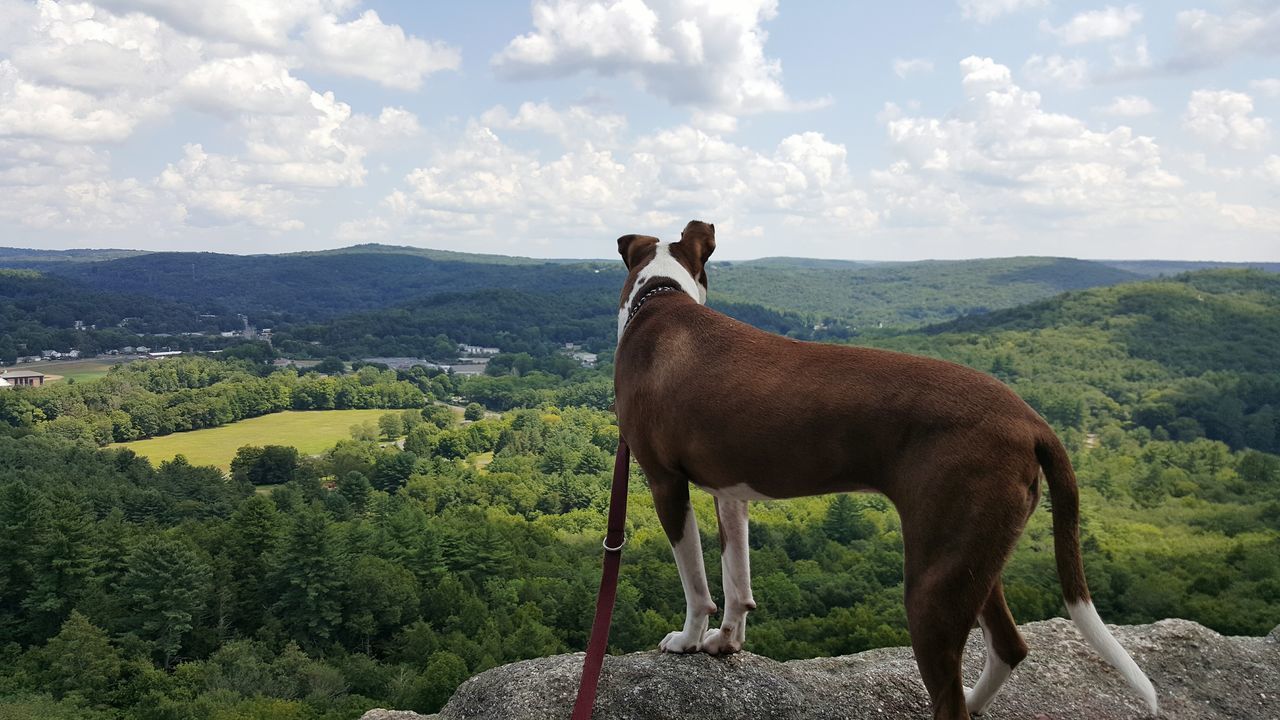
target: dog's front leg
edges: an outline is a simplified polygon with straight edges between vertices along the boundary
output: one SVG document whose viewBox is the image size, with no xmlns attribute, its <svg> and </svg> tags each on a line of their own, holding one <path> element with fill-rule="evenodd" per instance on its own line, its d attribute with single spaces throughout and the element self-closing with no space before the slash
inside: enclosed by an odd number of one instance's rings
<svg viewBox="0 0 1280 720">
<path fill-rule="evenodd" d="M 748 502 L 744 500 L 733 500 L 716 498 L 716 506 L 722 554 L 721 558 L 724 593 L 724 614 L 720 628 L 708 631 L 702 641 L 702 650 L 713 655 L 730 654 L 741 650 L 745 639 L 746 614 L 756 607 L 751 588 L 748 536 Z"/>
<path fill-rule="evenodd" d="M 698 651 L 708 626 L 708 617 L 718 611 L 708 589 L 697 522 L 689 498 L 689 486 L 686 480 L 658 481 L 650 476 L 650 487 L 659 519 L 670 542 L 680 575 L 686 602 L 686 617 L 683 630 L 670 632 L 660 643 L 659 649 L 665 652 L 686 653 Z"/>
</svg>

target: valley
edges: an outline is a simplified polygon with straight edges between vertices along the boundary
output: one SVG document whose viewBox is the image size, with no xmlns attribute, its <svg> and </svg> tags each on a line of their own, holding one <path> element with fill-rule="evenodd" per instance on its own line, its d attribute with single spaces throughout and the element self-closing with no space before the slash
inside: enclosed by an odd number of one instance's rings
<svg viewBox="0 0 1280 720">
<path fill-rule="evenodd" d="M 506 662 L 583 648 L 598 576 L 598 550 L 617 429 L 610 411 L 618 263 L 535 261 L 362 247 L 267 261 L 174 253 L 53 260 L 27 257 L 0 273 L 0 347 L 23 353 L 47 343 L 88 355 L 118 345 L 167 344 L 184 354 L 102 368 L 86 357 L 83 374 L 39 388 L 0 390 L 0 651 L 0 712 L 95 718 L 246 716 L 266 704 L 295 718 L 350 718 L 375 705 L 434 711 L 466 677 Z M 1266 270 L 1215 268 L 1156 278 L 1089 261 L 1022 258 L 941 263 L 863 264 L 781 258 L 711 266 L 711 305 L 749 323 L 799 339 L 869 345 L 958 361 L 1005 381 L 1050 422 L 1069 448 L 1080 479 L 1086 571 L 1098 609 L 1109 623 L 1139 623 L 1184 616 L 1227 634 L 1265 635 L 1280 612 L 1280 320 L 1280 279 Z M 893 506 L 878 496 L 838 496 L 753 504 L 751 524 L 757 610 L 746 649 L 778 659 L 844 654 L 907 642 L 901 580 L 902 534 Z M 619 652 L 651 648 L 684 614 L 670 551 L 637 468 L 632 476 L 629 527 L 612 647 Z M 1047 511 L 1037 510 L 1003 577 L 1010 605 L 1020 623 L 1062 615 Z M 720 581 L 711 497 L 694 493 L 714 594 Z M 477 375 L 452 374 L 436 366 L 457 363 L 463 346 L 494 349 Z"/>
</svg>

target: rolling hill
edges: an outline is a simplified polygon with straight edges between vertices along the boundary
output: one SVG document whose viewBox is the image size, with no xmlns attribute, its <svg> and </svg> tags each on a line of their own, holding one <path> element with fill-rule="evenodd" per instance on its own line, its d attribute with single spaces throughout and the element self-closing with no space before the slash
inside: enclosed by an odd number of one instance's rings
<svg viewBox="0 0 1280 720">
<path fill-rule="evenodd" d="M 0 267 L 31 267 L 98 291 L 146 296 L 187 304 L 200 312 L 222 315 L 244 313 L 257 325 L 313 322 L 347 314 L 396 306 L 436 294 L 498 289 L 526 292 L 618 292 L 624 271 L 617 260 L 542 260 L 379 245 L 361 245 L 343 249 L 294 254 L 245 256 L 210 253 L 160 252 L 115 257 L 102 250 L 75 263 L 64 253 L 0 252 Z M 1013 306 L 1072 289 L 1109 285 L 1137 279 L 1141 276 L 1096 262 L 1054 258 L 1022 258 L 875 264 L 795 258 L 768 258 L 754 261 L 714 263 L 710 272 L 712 297 L 716 302 L 798 314 L 810 322 L 864 327 L 921 325 Z"/>
</svg>

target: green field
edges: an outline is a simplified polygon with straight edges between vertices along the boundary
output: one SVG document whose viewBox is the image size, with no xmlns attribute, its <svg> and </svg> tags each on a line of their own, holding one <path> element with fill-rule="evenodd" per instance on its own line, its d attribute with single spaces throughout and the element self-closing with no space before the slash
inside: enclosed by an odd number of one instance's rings
<svg viewBox="0 0 1280 720">
<path fill-rule="evenodd" d="M 95 379 L 106 375 L 110 368 L 117 364 L 138 359 L 134 357 L 126 358 L 98 358 L 66 361 L 61 360 L 37 363 L 25 367 L 29 369 L 34 369 L 46 374 L 46 382 L 54 382 L 68 379 L 72 379 L 78 382 Z"/>
<path fill-rule="evenodd" d="M 380 415 L 400 410 L 372 409 L 368 410 L 288 411 L 259 417 L 221 426 L 114 445 L 110 447 L 127 447 L 157 463 L 181 454 L 195 465 L 214 465 L 227 470 L 238 448 L 247 445 L 289 445 L 295 447 L 303 454 L 317 454 L 327 449 L 339 440 L 350 438 L 350 426 L 367 421 L 377 422 Z"/>
</svg>

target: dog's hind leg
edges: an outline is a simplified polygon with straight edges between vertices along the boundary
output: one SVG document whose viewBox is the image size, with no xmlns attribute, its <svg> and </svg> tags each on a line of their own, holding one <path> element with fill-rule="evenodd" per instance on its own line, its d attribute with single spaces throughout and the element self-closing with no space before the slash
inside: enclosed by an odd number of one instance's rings
<svg viewBox="0 0 1280 720">
<path fill-rule="evenodd" d="M 940 563 L 931 567 L 911 560 L 912 551 L 909 544 L 906 548 L 907 561 L 906 586 L 906 609 L 913 650 L 922 679 L 930 697 L 934 720 L 968 720 L 961 670 L 962 651 L 969 632 L 977 616 L 987 588 L 980 590 L 974 587 L 967 568 L 958 563 Z"/>
<path fill-rule="evenodd" d="M 740 651 L 745 641 L 746 614 L 756 607 L 751 588 L 748 536 L 748 502 L 744 500 L 719 499 L 715 500 L 719 529 L 724 597 L 724 614 L 720 627 L 707 632 L 702 641 L 702 650 L 713 655 L 722 655 Z"/>
<path fill-rule="evenodd" d="M 951 506 L 945 514 L 933 506 L 902 508 L 905 558 L 904 568 L 907 616 L 914 654 L 933 707 L 934 720 L 964 720 L 969 719 L 961 673 L 962 652 L 968 635 L 993 590 L 1006 557 L 1021 527 L 1012 504 L 1001 501 L 994 492 L 970 507 Z"/>
<path fill-rule="evenodd" d="M 1013 666 L 1014 655 L 1009 648 L 1006 622 L 1012 624 L 1001 592 L 994 594 L 1002 568 L 1021 531 L 1026 515 L 1025 490 L 1011 483 L 992 482 L 984 486 L 979 482 L 965 483 L 976 491 L 963 506 L 953 501 L 944 513 L 928 502 L 902 511 L 904 532 L 906 608 L 913 649 L 921 675 L 932 702 L 935 720 L 966 720 L 969 716 L 961 673 L 961 660 L 965 642 L 980 612 L 998 656 Z M 998 688 L 998 668 L 978 685 L 984 694 Z"/>
<path fill-rule="evenodd" d="M 986 659 L 980 678 L 972 690 L 966 690 L 966 704 L 970 713 L 980 714 L 985 711 L 1013 670 L 1027 656 L 1027 647 L 1006 604 L 1002 583 L 997 579 L 982 609 L 979 619 L 986 646 Z"/>
<path fill-rule="evenodd" d="M 682 653 L 697 652 L 701 647 L 701 641 L 707 630 L 709 616 L 717 611 L 708 588 L 697 522 L 690 502 L 688 481 L 681 479 L 658 479 L 649 474 L 650 487 L 658 517 L 670 542 L 679 572 L 686 601 L 686 618 L 682 630 L 670 632 L 660 643 L 659 648 L 663 652 Z"/>
</svg>

